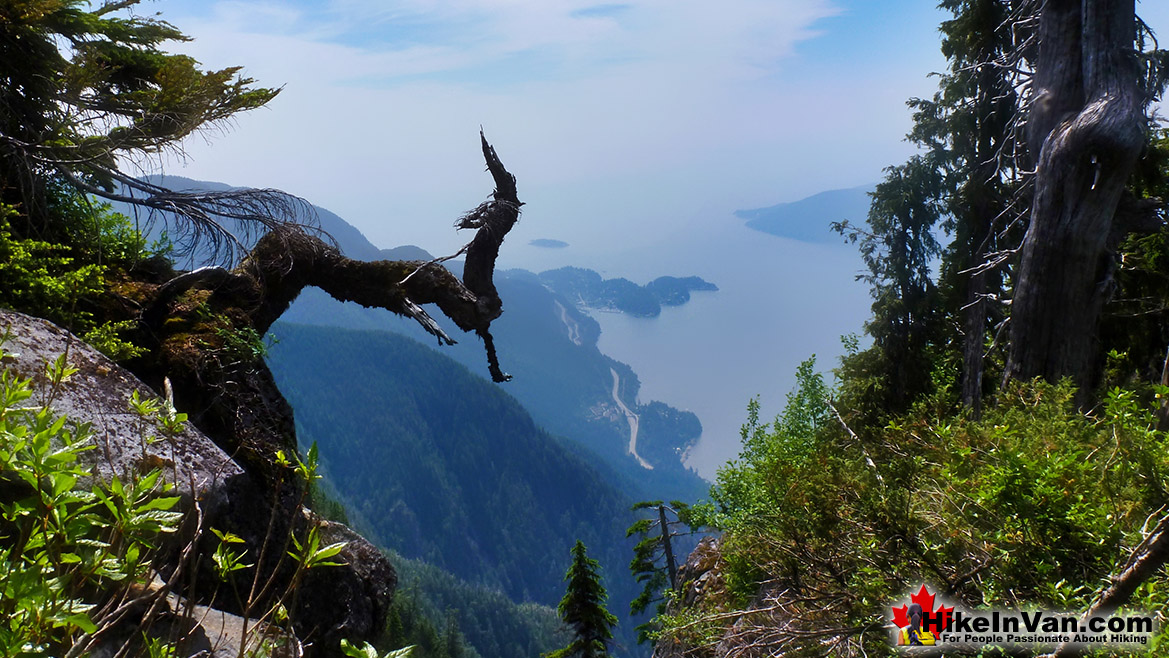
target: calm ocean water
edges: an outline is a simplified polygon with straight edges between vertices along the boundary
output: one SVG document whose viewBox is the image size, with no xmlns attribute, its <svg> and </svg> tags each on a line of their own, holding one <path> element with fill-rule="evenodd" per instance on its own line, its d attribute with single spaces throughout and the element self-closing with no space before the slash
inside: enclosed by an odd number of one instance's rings
<svg viewBox="0 0 1169 658">
<path fill-rule="evenodd" d="M 796 365 L 815 353 L 821 371 L 833 369 L 842 350 L 840 337 L 850 332 L 860 333 L 871 303 L 866 286 L 854 278 L 863 266 L 855 246 L 841 243 L 809 244 L 756 232 L 730 216 L 715 222 L 700 222 L 648 244 L 625 244 L 557 265 L 571 264 L 598 270 L 606 277 L 625 277 L 643 284 L 660 275 L 698 275 L 720 287 L 718 292 L 695 292 L 690 302 L 680 307 L 666 307 L 658 318 L 644 319 L 611 312 L 591 312 L 601 325 L 600 349 L 605 353 L 632 366 L 642 382 L 640 401 L 658 400 L 698 414 L 704 429 L 701 441 L 691 453 L 687 462 L 706 478 L 712 478 L 718 466 L 737 456 L 748 400 L 759 395 L 764 419 L 773 418 L 782 408 L 787 393 L 793 388 Z"/>
</svg>

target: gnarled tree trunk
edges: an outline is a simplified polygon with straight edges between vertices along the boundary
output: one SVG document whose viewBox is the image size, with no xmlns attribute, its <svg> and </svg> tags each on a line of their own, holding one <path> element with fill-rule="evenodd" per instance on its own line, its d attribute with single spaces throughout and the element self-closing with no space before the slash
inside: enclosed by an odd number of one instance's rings
<svg viewBox="0 0 1169 658">
<path fill-rule="evenodd" d="M 1033 82 L 1034 96 L 1028 124 L 1028 140 L 1032 153 L 1038 154 L 1031 219 L 1022 250 L 1011 313 L 1011 339 L 1006 376 L 1021 379 L 1040 377 L 1053 381 L 1070 376 L 1080 388 L 1082 400 L 1096 383 L 1099 370 L 1098 323 L 1102 308 L 1111 292 L 1112 257 L 1107 243 L 1122 194 L 1144 142 L 1143 109 L 1134 54 L 1135 24 L 1134 0 L 1046 0 L 1042 10 L 1039 29 L 1040 44 Z"/>
</svg>

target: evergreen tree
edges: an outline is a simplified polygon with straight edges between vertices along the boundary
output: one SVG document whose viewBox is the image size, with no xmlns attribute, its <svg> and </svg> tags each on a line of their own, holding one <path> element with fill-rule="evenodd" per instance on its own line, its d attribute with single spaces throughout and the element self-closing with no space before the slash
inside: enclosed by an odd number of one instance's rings
<svg viewBox="0 0 1169 658">
<path fill-rule="evenodd" d="M 574 640 L 564 648 L 546 654 L 546 658 L 602 658 L 608 656 L 608 643 L 612 638 L 612 629 L 618 621 L 605 607 L 608 596 L 600 581 L 599 565 L 597 561 L 587 557 L 585 545 L 579 539 L 571 550 L 573 561 L 565 576 L 568 586 L 565 594 L 558 607 L 558 612 L 563 622 L 572 628 Z"/>
<path fill-rule="evenodd" d="M 297 219 L 304 209 L 296 199 L 269 191 L 248 190 L 211 193 L 176 193 L 120 171 L 127 158 L 139 163 L 166 150 L 181 150 L 181 140 L 201 128 L 223 124 L 237 114 L 266 105 L 280 90 L 252 86 L 253 80 L 239 75 L 240 67 L 205 72 L 192 57 L 164 51 L 165 44 L 189 40 L 177 28 L 156 17 L 135 13 L 139 0 L 106 1 L 95 8 L 82 0 L 9 0 L 0 4 L 0 202 L 21 209 L 11 226 L 17 236 L 68 243 L 69 208 L 62 208 L 62 188 L 133 205 L 150 213 L 165 211 L 185 220 L 170 229 L 171 236 L 201 238 L 212 247 L 236 245 L 229 231 L 279 225 L 282 219 Z M 224 219 L 243 220 L 239 227 L 221 224 Z"/>
<path fill-rule="evenodd" d="M 1156 232 L 1155 206 L 1128 177 L 1135 151 L 1149 153 L 1148 140 L 1138 133 L 1149 102 L 1163 93 L 1169 53 L 1149 47 L 1147 29 L 1134 17 L 1131 3 L 1100 10 L 1108 25 L 1086 43 L 1072 26 L 1078 26 L 1079 4 L 1045 5 L 1028 0 L 945 0 L 939 5 L 954 15 L 940 26 L 948 66 L 932 99 L 911 99 L 915 125 L 908 138 L 924 150 L 902 166 L 892 167 L 874 193 L 867 229 L 836 225 L 847 237 L 860 243 L 875 301 L 867 331 L 875 339 L 873 348 L 849 358 L 844 367 L 850 383 L 844 394 L 853 409 L 873 422 L 904 410 L 927 393 L 945 393 L 954 374 L 961 374 L 951 391 L 978 417 L 982 399 L 1003 369 L 1016 378 L 1073 376 L 1083 396 L 1091 396 L 1102 362 L 1098 326 L 1124 277 L 1118 273 L 1116 252 L 1126 234 Z M 1117 87 L 1118 102 L 1106 104 L 1116 121 L 1101 129 L 1101 135 L 1117 134 L 1116 168 L 1105 162 L 1102 149 L 1070 149 L 1068 159 L 1080 165 L 1082 187 L 1103 205 L 1068 204 L 1065 220 L 1054 221 L 1061 184 L 1050 183 L 1074 168 L 1044 166 L 1039 153 L 1060 117 L 1082 112 L 1074 99 L 1085 98 L 1083 75 L 1067 75 L 1069 90 L 1055 84 L 1064 62 L 1116 62 L 1116 66 L 1095 66 L 1097 89 Z M 1069 227 L 1094 221 L 1099 226 L 1083 234 Z M 937 241 L 942 228 L 950 239 L 944 248 Z M 1086 110 L 1081 118 L 1090 124 L 1095 114 Z M 1049 285 L 1059 293 L 1036 294 Z M 1106 181 L 1099 173 L 1107 169 L 1114 176 Z M 1069 138 L 1056 145 L 1079 143 Z"/>
<path fill-rule="evenodd" d="M 936 287 L 931 278 L 931 263 L 942 251 L 932 231 L 942 215 L 939 200 L 941 177 L 934 163 L 924 157 L 916 156 L 904 165 L 887 169 L 885 180 L 875 188 L 868 218 L 870 232 L 862 233 L 860 244 L 863 258 L 870 271 L 870 275 L 859 277 L 871 284 L 873 318 L 866 327 L 874 339 L 886 382 L 880 406 L 888 411 L 901 411 L 928 386 L 930 372 L 928 362 L 914 356 L 922 354 L 936 332 Z M 848 237 L 855 240 L 859 234 L 855 231 Z"/>
<path fill-rule="evenodd" d="M 943 0 L 939 6 L 952 12 L 953 18 L 942 23 L 942 52 L 949 62 L 948 71 L 938 75 L 940 89 L 930 100 L 912 99 L 909 104 L 914 110 L 914 126 L 909 139 L 926 149 L 941 173 L 939 195 L 948 219 L 945 223 L 953 238 L 944 256 L 939 285 L 953 325 L 960 333 L 962 373 L 961 400 L 978 415 L 985 381 L 983 359 L 988 331 L 1003 320 L 1005 309 L 994 302 L 1003 298 L 1003 275 L 1009 250 L 1017 245 L 1022 231 L 1008 229 L 1013 219 L 1024 215 L 1030 199 L 1019 191 L 1023 171 L 1033 168 L 1020 134 L 1018 67 L 1011 64 L 1028 58 L 1027 50 L 1016 47 L 1029 33 L 1029 28 L 1019 20 L 1034 10 L 1027 0 Z"/>
</svg>

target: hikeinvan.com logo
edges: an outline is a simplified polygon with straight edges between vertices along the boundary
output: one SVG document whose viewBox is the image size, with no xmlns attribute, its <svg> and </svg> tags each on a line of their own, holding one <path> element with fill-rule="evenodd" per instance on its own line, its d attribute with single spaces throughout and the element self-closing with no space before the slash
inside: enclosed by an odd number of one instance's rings
<svg viewBox="0 0 1169 658">
<path fill-rule="evenodd" d="M 1157 630 L 1156 618 L 1146 614 L 1106 615 L 1082 617 L 1073 614 L 1038 610 L 1026 611 L 994 610 L 967 610 L 955 605 L 945 605 L 923 584 L 918 592 L 909 596 L 909 603 L 891 607 L 893 624 L 896 628 L 894 643 L 901 647 L 946 645 L 951 646 L 1053 646 L 1063 644 L 1140 647 L 1149 645 Z"/>
</svg>

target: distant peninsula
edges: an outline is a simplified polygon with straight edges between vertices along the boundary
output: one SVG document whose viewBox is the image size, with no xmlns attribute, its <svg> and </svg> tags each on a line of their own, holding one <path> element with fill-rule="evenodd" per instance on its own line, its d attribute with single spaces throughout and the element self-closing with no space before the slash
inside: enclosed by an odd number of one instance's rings
<svg viewBox="0 0 1169 658">
<path fill-rule="evenodd" d="M 869 194 L 875 186 L 870 185 L 855 188 L 826 191 L 794 202 L 783 203 L 768 207 L 735 211 L 735 217 L 746 220 L 747 227 L 769 234 L 809 243 L 841 243 L 841 237 L 829 227 L 832 223 L 847 220 L 853 225 L 864 226 L 871 200 Z"/>
<path fill-rule="evenodd" d="M 543 248 L 558 249 L 569 247 L 569 243 L 560 240 L 544 238 L 537 238 L 539 239 L 534 239 L 529 242 L 530 245 Z"/>
<path fill-rule="evenodd" d="M 696 276 L 682 277 L 662 276 L 643 286 L 624 278 L 605 279 L 598 273 L 589 269 L 573 267 L 566 267 L 543 272 L 538 275 L 541 282 L 556 293 L 587 307 L 620 311 L 639 317 L 655 317 L 660 314 L 662 306 L 677 306 L 689 302 L 692 291 L 718 291 L 717 286 Z"/>
</svg>

